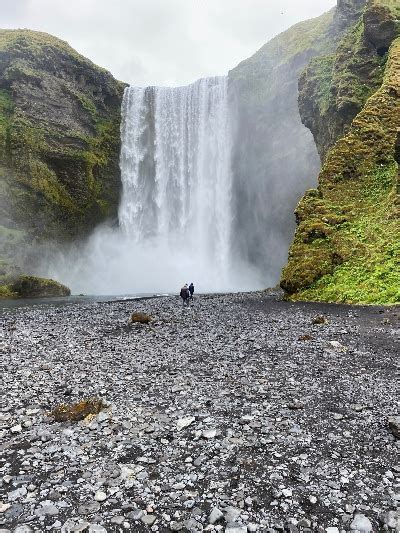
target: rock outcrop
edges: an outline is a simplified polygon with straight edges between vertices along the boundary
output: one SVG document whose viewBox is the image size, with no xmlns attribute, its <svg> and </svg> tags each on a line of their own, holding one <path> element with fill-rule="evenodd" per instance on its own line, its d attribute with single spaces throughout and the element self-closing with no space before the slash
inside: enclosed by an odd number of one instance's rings
<svg viewBox="0 0 400 533">
<path fill-rule="evenodd" d="M 21 275 L 4 285 L 0 285 L 0 298 L 43 298 L 64 296 L 68 296 L 72 293 L 69 288 L 54 280 L 32 276 L 23 276 Z"/>
<path fill-rule="evenodd" d="M 100 222 L 116 216 L 120 192 L 119 147 L 120 108 L 124 85 L 116 80 L 106 71 L 96 66 L 73 50 L 68 44 L 47 34 L 26 30 L 0 30 L 0 217 L 1 259 L 5 260 L 17 250 L 19 244 L 39 238 L 66 239 L 87 234 Z"/>
<path fill-rule="evenodd" d="M 323 165 L 317 189 L 308 190 L 296 209 L 298 226 L 295 238 L 290 250 L 288 265 L 283 272 L 281 285 L 292 298 L 355 303 L 394 303 L 400 301 L 400 272 L 398 267 L 400 250 L 399 195 L 400 69 L 400 39 L 396 38 L 400 8 L 388 0 L 370 0 L 362 17 L 354 25 L 340 43 L 335 54 L 312 61 L 300 79 L 300 109 L 304 122 L 312 131 L 323 161 Z"/>
<path fill-rule="evenodd" d="M 235 242 L 238 257 L 271 274 L 271 281 L 278 279 L 282 268 L 287 259 L 287 250 L 294 233 L 295 225 L 292 213 L 305 188 L 315 185 L 320 163 L 312 136 L 301 122 L 298 106 L 298 81 L 300 74 L 313 57 L 334 53 L 338 43 L 350 26 L 359 18 L 366 0 L 340 0 L 336 8 L 318 18 L 297 24 L 262 47 L 255 55 L 241 63 L 229 73 L 229 82 L 232 114 L 237 125 L 233 149 L 234 159 L 233 164 L 235 196 L 238 203 L 235 210 L 238 214 L 236 221 Z"/>
</svg>

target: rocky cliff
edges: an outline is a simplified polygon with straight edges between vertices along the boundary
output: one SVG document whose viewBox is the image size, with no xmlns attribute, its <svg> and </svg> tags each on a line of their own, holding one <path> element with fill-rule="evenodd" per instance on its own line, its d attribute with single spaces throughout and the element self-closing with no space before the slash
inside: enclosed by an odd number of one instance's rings
<svg viewBox="0 0 400 533">
<path fill-rule="evenodd" d="M 119 145 L 120 108 L 124 85 L 116 80 L 106 71 L 96 66 L 73 50 L 68 44 L 47 34 L 25 30 L 0 30 L 0 260 L 9 261 L 23 244 L 39 238 L 66 239 L 87 234 L 99 222 L 116 216 L 120 190 Z"/>
<path fill-rule="evenodd" d="M 298 205 L 296 212 L 298 227 L 290 251 L 288 264 L 282 274 L 282 286 L 293 299 L 309 299 L 342 302 L 391 303 L 400 301 L 399 179 L 400 75 L 399 2 L 391 0 L 370 0 L 364 12 L 346 34 L 333 54 L 312 60 L 301 76 L 299 102 L 303 121 L 311 130 L 324 163 L 317 188 L 308 191 Z"/>
<path fill-rule="evenodd" d="M 311 134 L 302 123 L 298 107 L 298 81 L 301 73 L 312 58 L 333 53 L 344 34 L 359 17 L 366 0 L 340 0 L 336 8 L 318 18 L 297 24 L 268 43 L 253 56 L 244 61 L 229 73 L 229 81 L 232 115 L 237 126 L 233 147 L 234 159 L 233 164 L 235 196 L 238 203 L 235 210 L 238 214 L 236 221 L 235 244 L 237 255 L 263 271 L 271 273 L 270 283 L 278 279 L 282 268 L 287 259 L 287 251 L 295 229 L 293 209 L 306 188 L 314 185 L 320 166 L 320 160 Z"/>
</svg>

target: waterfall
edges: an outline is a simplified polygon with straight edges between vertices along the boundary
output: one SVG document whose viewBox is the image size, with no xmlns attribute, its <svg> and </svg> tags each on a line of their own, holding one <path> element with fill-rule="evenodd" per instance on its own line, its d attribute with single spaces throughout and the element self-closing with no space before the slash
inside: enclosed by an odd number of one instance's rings
<svg viewBox="0 0 400 533">
<path fill-rule="evenodd" d="M 143 88 L 130 87 L 125 90 L 122 107 L 120 161 L 122 185 L 118 227 L 106 224 L 98 227 L 84 244 L 59 253 L 49 261 L 45 261 L 48 276 L 63 280 L 75 293 L 98 294 L 132 294 L 178 292 L 183 283 L 195 282 L 196 290 L 206 292 L 248 290 L 263 286 L 252 267 L 243 262 L 234 245 L 238 238 L 238 206 L 241 200 L 233 189 L 231 108 L 228 104 L 228 81 L 226 77 L 215 77 L 200 80 L 186 87 L 170 88 L 151 87 Z"/>
<path fill-rule="evenodd" d="M 230 281 L 231 269 L 231 235 L 232 219 L 231 196 L 232 183 L 231 162 L 231 139 L 228 106 L 227 77 L 214 77 L 200 80 L 188 86 L 173 88 L 151 87 L 144 88 L 128 87 L 125 91 L 122 108 L 121 141 L 122 145 L 120 162 L 123 189 L 119 212 L 119 218 L 121 229 L 137 251 L 143 248 L 153 253 L 155 262 L 162 262 L 172 269 L 182 270 L 183 263 L 187 271 L 181 282 L 189 281 L 193 278 L 209 290 L 232 288 Z"/>
</svg>

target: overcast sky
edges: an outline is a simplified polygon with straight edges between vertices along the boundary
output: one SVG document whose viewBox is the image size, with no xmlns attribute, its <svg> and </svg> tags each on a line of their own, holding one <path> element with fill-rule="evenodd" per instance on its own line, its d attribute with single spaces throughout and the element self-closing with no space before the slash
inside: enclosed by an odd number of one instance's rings
<svg viewBox="0 0 400 533">
<path fill-rule="evenodd" d="M 48 32 L 68 41 L 74 48 L 99 65 L 109 69 L 116 77 L 133 85 L 181 85 L 194 81 L 200 77 L 225 74 L 242 60 L 250 56 L 271 38 L 296 22 L 317 16 L 335 5 L 337 0 L 0 0 L 0 24 L 2 28 L 28 28 Z"/>
</svg>

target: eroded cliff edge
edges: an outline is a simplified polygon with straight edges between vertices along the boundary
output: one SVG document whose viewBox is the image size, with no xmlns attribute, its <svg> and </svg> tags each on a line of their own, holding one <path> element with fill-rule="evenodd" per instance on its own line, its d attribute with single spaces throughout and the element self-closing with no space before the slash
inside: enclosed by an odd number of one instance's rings
<svg viewBox="0 0 400 533">
<path fill-rule="evenodd" d="M 120 190 L 119 154 L 120 146 L 120 110 L 124 84 L 114 79 L 111 74 L 84 58 L 63 41 L 44 33 L 25 30 L 0 30 L 0 258 L 2 262 L 2 274 L 7 273 L 7 263 L 21 262 L 24 251 L 34 240 L 53 239 L 62 240 L 86 236 L 99 222 L 116 217 Z"/>
<path fill-rule="evenodd" d="M 300 79 L 300 110 L 304 123 L 311 129 L 323 161 L 318 187 L 307 192 L 296 209 L 297 229 L 294 241 L 290 249 L 288 264 L 283 272 L 281 284 L 292 299 L 301 299 L 355 303 L 396 303 L 400 301 L 400 229 L 399 206 L 400 120 L 400 47 L 399 30 L 400 6 L 397 0 L 369 0 L 362 16 L 345 36 L 334 54 L 312 61 Z"/>
<path fill-rule="evenodd" d="M 342 37 L 360 16 L 366 0 L 339 0 L 337 7 L 317 18 L 299 23 L 271 40 L 250 58 L 242 62 L 229 73 L 231 115 L 236 126 L 233 148 L 233 182 L 236 218 L 234 232 L 234 246 L 238 257 L 262 271 L 264 281 L 266 272 L 270 273 L 269 283 L 276 283 L 287 258 L 287 251 L 294 234 L 295 226 L 293 211 L 305 189 L 315 185 L 320 166 L 320 161 L 312 135 L 302 123 L 298 107 L 298 82 L 300 75 L 311 59 L 333 53 Z"/>
</svg>

